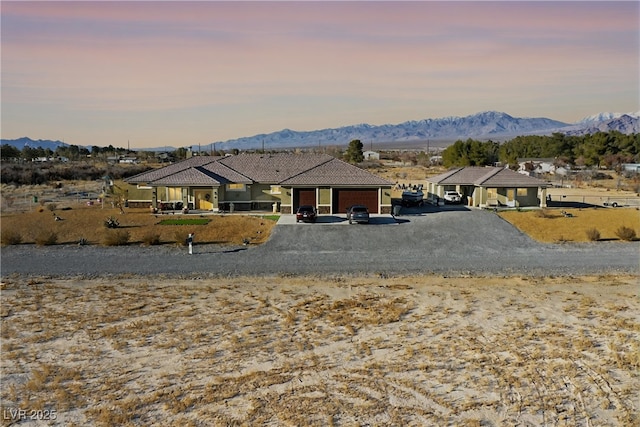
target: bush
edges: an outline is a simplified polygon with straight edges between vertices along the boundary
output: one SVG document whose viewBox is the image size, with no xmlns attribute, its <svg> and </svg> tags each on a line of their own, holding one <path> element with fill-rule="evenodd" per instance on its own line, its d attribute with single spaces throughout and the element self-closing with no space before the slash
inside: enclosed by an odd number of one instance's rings
<svg viewBox="0 0 640 427">
<path fill-rule="evenodd" d="M 52 212 L 56 210 L 57 206 L 57 204 L 53 203 L 48 203 L 50 204 L 46 204 L 48 205 L 46 206 L 48 210 Z"/>
<path fill-rule="evenodd" d="M 595 228 L 591 228 L 587 230 L 586 229 L 586 234 L 589 241 L 596 241 L 600 240 L 601 236 L 600 232 Z"/>
<path fill-rule="evenodd" d="M 35 241 L 36 245 L 41 246 L 45 246 L 54 245 L 57 243 L 58 237 L 56 233 L 54 232 L 41 232 L 36 236 Z"/>
<path fill-rule="evenodd" d="M 615 234 L 622 240 L 627 241 L 631 241 L 635 239 L 636 237 L 636 233 L 634 229 L 625 226 L 621 226 L 616 230 Z"/>
<path fill-rule="evenodd" d="M 115 217 L 111 216 L 106 219 L 104 223 L 105 227 L 110 229 L 119 227 L 119 223 L 117 219 Z"/>
<path fill-rule="evenodd" d="M 17 245 L 21 243 L 22 243 L 22 237 L 19 232 L 13 231 L 9 231 L 2 233 L 0 237 L 1 244 L 4 246 L 9 245 Z"/>
<path fill-rule="evenodd" d="M 142 242 L 146 245 L 158 245 L 161 243 L 159 234 L 149 232 L 142 237 Z"/>
<path fill-rule="evenodd" d="M 185 231 L 176 230 L 174 234 L 174 239 L 175 243 L 179 246 L 184 246 L 186 245 L 186 241 L 187 235 L 183 232 Z"/>
<path fill-rule="evenodd" d="M 129 241 L 130 235 L 128 231 L 122 230 L 118 230 L 116 231 L 110 231 L 106 232 L 102 242 L 104 246 L 119 246 L 126 245 Z"/>
<path fill-rule="evenodd" d="M 539 218 L 552 218 L 553 216 L 549 210 L 547 209 L 541 209 L 536 211 L 535 216 Z"/>
</svg>

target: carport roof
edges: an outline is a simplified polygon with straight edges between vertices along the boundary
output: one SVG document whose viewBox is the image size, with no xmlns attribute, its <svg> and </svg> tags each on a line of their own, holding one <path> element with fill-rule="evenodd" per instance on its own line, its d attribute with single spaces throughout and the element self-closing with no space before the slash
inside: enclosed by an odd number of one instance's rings
<svg viewBox="0 0 640 427">
<path fill-rule="evenodd" d="M 496 167 L 460 167 L 448 171 L 442 174 L 428 178 L 426 181 L 440 185 L 471 185 L 485 187 L 512 187 L 516 188 L 535 187 L 546 187 L 550 185 L 545 181 L 522 174 L 518 173 L 506 168 Z"/>
</svg>

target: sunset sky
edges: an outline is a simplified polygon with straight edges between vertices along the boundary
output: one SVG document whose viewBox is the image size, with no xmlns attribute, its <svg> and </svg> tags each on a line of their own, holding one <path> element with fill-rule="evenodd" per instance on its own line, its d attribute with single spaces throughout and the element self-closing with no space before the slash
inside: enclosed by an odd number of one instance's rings
<svg viewBox="0 0 640 427">
<path fill-rule="evenodd" d="M 304 131 L 366 123 L 376 125 L 449 116 L 464 116 L 487 110 L 502 111 L 517 117 L 546 117 L 571 123 L 598 112 L 634 112 L 639 110 L 639 2 L 614 2 L 290 2 L 21 2 L 1 1 L 1 137 L 7 139 L 23 137 L 60 140 L 72 144 L 139 148 L 203 144 L 288 129 Z"/>
</svg>

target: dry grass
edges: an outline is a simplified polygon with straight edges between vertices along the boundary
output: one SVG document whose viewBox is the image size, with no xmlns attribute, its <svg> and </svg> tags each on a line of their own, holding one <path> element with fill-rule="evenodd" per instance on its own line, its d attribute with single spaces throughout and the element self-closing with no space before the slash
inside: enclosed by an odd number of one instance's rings
<svg viewBox="0 0 640 427">
<path fill-rule="evenodd" d="M 503 211 L 499 215 L 522 231 L 538 241 L 554 243 L 563 241 L 580 242 L 590 241 L 588 231 L 595 228 L 600 234 L 599 240 L 620 240 L 616 233 L 620 227 L 629 227 L 636 231 L 636 235 L 640 234 L 640 211 L 634 208 L 618 208 L 614 209 L 600 208 L 578 209 L 554 209 L 526 211 Z M 561 211 L 569 212 L 573 217 L 565 217 Z"/>
<path fill-rule="evenodd" d="M 637 425 L 640 358 L 640 325 L 638 318 L 637 277 L 526 278 L 446 278 L 431 276 L 412 276 L 380 279 L 371 277 L 291 278 L 184 280 L 19 280 L 2 282 L 1 323 L 3 356 L 1 390 L 3 409 L 56 409 L 58 425 L 147 425 L 161 423 L 168 425 L 592 425 L 622 426 Z"/>
<path fill-rule="evenodd" d="M 18 213 L 3 213 L 0 224 L 2 235 L 7 234 L 11 239 L 3 239 L 3 244 L 19 240 L 23 243 L 34 243 L 55 232 L 58 244 L 76 244 L 83 238 L 90 244 L 100 244 L 110 241 L 110 236 L 115 230 L 108 230 L 104 225 L 105 220 L 113 215 L 121 225 L 116 230 L 129 232 L 129 242 L 133 244 L 168 243 L 182 243 L 189 233 L 195 233 L 197 243 L 242 244 L 244 238 L 250 239 L 252 243 L 263 243 L 268 238 L 275 221 L 253 216 L 233 215 L 206 215 L 211 221 L 206 225 L 158 225 L 162 218 L 173 217 L 169 215 L 151 215 L 147 209 L 126 209 L 126 214 L 122 215 L 118 208 L 78 205 L 69 210 L 59 210 L 54 213 L 62 220 L 56 221 L 51 211 L 47 210 Z"/>
</svg>

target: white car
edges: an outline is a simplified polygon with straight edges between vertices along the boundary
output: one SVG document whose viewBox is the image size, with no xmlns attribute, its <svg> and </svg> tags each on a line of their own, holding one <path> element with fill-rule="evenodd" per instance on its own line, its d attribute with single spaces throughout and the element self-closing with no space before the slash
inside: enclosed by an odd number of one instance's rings
<svg viewBox="0 0 640 427">
<path fill-rule="evenodd" d="M 461 202 L 461 196 L 458 192 L 454 191 L 445 191 L 443 198 L 444 198 L 446 204 L 447 203 L 456 203 L 456 204 Z"/>
</svg>

